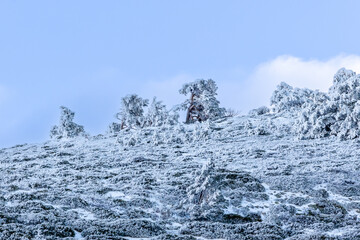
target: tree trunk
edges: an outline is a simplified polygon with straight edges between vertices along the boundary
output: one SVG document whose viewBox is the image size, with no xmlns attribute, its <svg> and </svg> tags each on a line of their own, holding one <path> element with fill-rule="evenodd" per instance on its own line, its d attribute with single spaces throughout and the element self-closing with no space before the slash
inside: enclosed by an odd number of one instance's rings
<svg viewBox="0 0 360 240">
<path fill-rule="evenodd" d="M 187 111 L 186 118 L 186 123 L 185 121 L 186 124 L 190 123 L 190 113 L 191 109 L 190 111 L 191 106 L 190 106 Z"/>
<path fill-rule="evenodd" d="M 189 123 L 190 123 L 191 112 L 194 107 L 193 103 L 194 101 L 194 96 L 195 96 L 192 92 L 190 99 L 190 105 L 187 111 L 186 120 L 187 125 Z"/>
</svg>

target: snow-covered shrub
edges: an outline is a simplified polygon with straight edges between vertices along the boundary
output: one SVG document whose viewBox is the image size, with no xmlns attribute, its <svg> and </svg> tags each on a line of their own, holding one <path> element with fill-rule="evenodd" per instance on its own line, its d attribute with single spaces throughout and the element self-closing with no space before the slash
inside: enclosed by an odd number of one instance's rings
<svg viewBox="0 0 360 240">
<path fill-rule="evenodd" d="M 121 124 L 113 122 L 114 123 L 112 123 L 109 125 L 107 133 L 111 135 L 115 135 L 120 132 L 121 128 Z"/>
<path fill-rule="evenodd" d="M 135 146 L 137 142 L 137 140 L 134 136 L 130 136 L 127 140 L 127 141 L 124 142 L 125 145 L 130 146 Z"/>
<path fill-rule="evenodd" d="M 211 121 L 207 121 L 204 123 L 196 123 L 195 128 L 193 132 L 193 141 L 199 141 L 206 140 L 210 138 L 211 138 L 211 134 L 213 130 L 214 126 L 213 122 Z"/>
<path fill-rule="evenodd" d="M 268 107 L 264 106 L 257 108 L 250 111 L 249 114 L 250 115 L 262 115 L 266 114 L 270 112 L 270 109 Z"/>
<path fill-rule="evenodd" d="M 239 115 L 239 112 L 231 108 L 229 108 L 225 110 L 225 112 L 224 116 L 227 117 L 233 117 Z"/>
<path fill-rule="evenodd" d="M 261 125 L 260 126 L 256 126 L 258 127 L 252 129 L 249 131 L 249 135 L 259 135 L 261 136 L 270 135 L 271 133 L 268 128 L 265 127 L 267 126 Z"/>
<path fill-rule="evenodd" d="M 270 118 L 269 120 L 265 120 L 260 122 L 261 123 L 253 124 L 252 122 L 248 121 L 245 123 L 244 128 L 247 132 L 247 135 L 251 136 L 252 135 L 269 135 L 273 133 L 274 131 L 275 126 L 274 125 L 271 121 Z"/>
<path fill-rule="evenodd" d="M 293 123 L 279 123 L 275 125 L 276 131 L 275 129 L 275 133 L 274 131 L 275 136 L 280 137 L 284 137 L 285 135 L 292 134 L 296 133 L 297 130 L 295 129 L 294 131 L 294 127 Z"/>
<path fill-rule="evenodd" d="M 179 124 L 175 126 L 169 126 L 169 125 L 156 128 L 153 132 L 151 140 L 152 144 L 156 145 L 165 144 L 182 144 L 186 142 L 185 132 L 184 128 L 182 124 Z"/>
<path fill-rule="evenodd" d="M 190 135 L 188 131 L 185 128 L 183 124 L 177 124 L 174 130 L 172 138 L 173 138 L 173 142 L 174 141 L 177 143 L 188 143 L 192 142 L 192 135 Z"/>
<path fill-rule="evenodd" d="M 184 139 L 186 143 L 190 143 L 193 142 L 193 134 L 190 132 L 186 132 L 184 136 Z"/>
<path fill-rule="evenodd" d="M 173 109 L 169 111 L 168 114 L 166 121 L 166 124 L 171 125 L 177 125 L 179 122 L 179 114 L 177 110 L 175 109 Z"/>
<path fill-rule="evenodd" d="M 175 133 L 177 132 L 173 132 L 171 136 L 170 137 L 170 142 L 172 143 L 179 144 L 183 144 L 185 142 L 183 137 L 178 135 L 178 134 Z"/>
<path fill-rule="evenodd" d="M 163 141 L 163 143 L 170 144 L 174 143 L 172 141 L 173 129 L 169 127 L 170 128 L 163 126 L 163 127 L 159 129 L 159 131 L 161 135 L 161 137 Z"/>
<path fill-rule="evenodd" d="M 201 140 L 203 136 L 203 131 L 202 127 L 200 123 L 197 123 L 193 132 L 193 141 L 195 142 Z"/>
<path fill-rule="evenodd" d="M 122 98 L 121 110 L 116 116 L 121 122 L 121 129 L 126 128 L 136 128 L 143 127 L 145 122 L 144 113 L 144 107 L 148 106 L 149 101 L 147 99 L 143 99 L 135 94 L 133 94 Z"/>
<path fill-rule="evenodd" d="M 184 102 L 181 106 L 183 109 L 187 111 L 186 119 L 186 123 L 192 123 L 198 121 L 200 122 L 205 121 L 208 119 L 214 119 L 225 116 L 225 109 L 219 106 L 219 102 L 216 98 L 217 92 L 216 94 L 217 88 L 216 83 L 211 79 L 205 80 L 201 79 L 184 85 L 179 91 L 182 95 L 190 95 L 190 98 Z"/>
<path fill-rule="evenodd" d="M 332 87 L 331 85 L 328 95 L 325 94 L 312 103 L 306 104 L 301 114 L 297 123 L 298 131 L 299 129 L 300 138 L 315 138 L 326 137 L 332 135 L 337 136 L 342 139 L 352 139 L 360 137 L 360 75 L 356 75 L 353 71 L 342 68 L 335 74 Z"/>
<path fill-rule="evenodd" d="M 59 125 L 53 127 L 50 132 L 50 137 L 54 139 L 69 138 L 71 138 L 79 136 L 87 136 L 87 135 L 84 130 L 84 127 L 73 122 L 74 116 L 76 114 L 66 107 L 62 106 L 60 107 L 61 113 L 60 118 Z"/>
<path fill-rule="evenodd" d="M 128 129 L 128 128 L 120 131 L 117 135 L 117 141 L 120 145 L 125 146 L 132 147 L 130 146 L 140 145 L 146 143 L 144 142 L 148 143 L 151 141 L 146 142 L 152 133 L 150 133 L 147 131 L 143 131 L 143 129 Z"/>
<path fill-rule="evenodd" d="M 177 124 L 175 128 L 175 131 L 179 134 L 184 134 L 186 132 L 185 128 L 183 124 Z"/>
<path fill-rule="evenodd" d="M 163 140 L 160 134 L 157 130 L 155 130 L 153 135 L 152 138 L 152 142 L 155 146 L 159 145 L 163 143 Z"/>
<path fill-rule="evenodd" d="M 138 134 L 133 132 L 127 132 L 129 133 L 119 135 L 117 139 L 117 142 L 124 146 L 134 146 L 139 143 L 139 141 Z"/>
<path fill-rule="evenodd" d="M 277 119 L 273 119 L 266 117 L 264 117 L 260 119 L 256 118 L 252 121 L 247 120 L 244 124 L 244 133 L 249 136 L 255 135 L 262 136 L 270 135 L 278 137 L 282 137 L 291 133 L 293 133 L 293 128 L 292 130 L 293 125 L 292 121 L 282 121 Z"/>
<path fill-rule="evenodd" d="M 293 111 L 298 111 L 306 104 L 315 102 L 314 101 L 319 97 L 317 96 L 323 94 L 318 91 L 314 91 L 309 89 L 303 89 L 295 88 L 283 82 L 281 82 L 277 87 L 272 96 L 270 101 L 274 112 Z"/>
<path fill-rule="evenodd" d="M 245 120 L 244 127 L 245 132 L 246 131 L 250 131 L 253 127 L 253 125 L 251 121 L 247 120 L 246 122 Z"/>
</svg>

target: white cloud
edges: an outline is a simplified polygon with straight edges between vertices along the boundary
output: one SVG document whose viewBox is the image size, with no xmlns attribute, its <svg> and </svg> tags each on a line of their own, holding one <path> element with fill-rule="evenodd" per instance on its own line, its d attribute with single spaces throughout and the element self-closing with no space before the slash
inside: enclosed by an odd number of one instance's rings
<svg viewBox="0 0 360 240">
<path fill-rule="evenodd" d="M 347 56 L 340 55 L 326 61 L 312 60 L 307 61 L 291 56 L 281 56 L 269 62 L 262 64 L 257 68 L 255 73 L 252 77 L 253 81 L 265 83 L 269 82 L 278 83 L 282 81 L 285 81 L 291 85 L 298 87 L 305 87 L 313 89 L 318 89 L 326 92 L 332 83 L 333 76 L 339 68 L 344 67 L 356 71 L 360 71 L 360 56 L 351 55 Z"/>
<path fill-rule="evenodd" d="M 271 94 L 280 82 L 285 82 L 295 87 L 314 89 L 318 89 L 326 92 L 331 85 L 334 74 L 342 67 L 350 69 L 360 73 L 360 56 L 352 55 L 340 55 L 324 61 L 318 60 L 305 60 L 291 56 L 280 56 L 270 61 L 261 64 L 256 67 L 253 73 L 244 81 L 238 83 L 233 81 L 225 83 L 224 86 L 228 96 L 223 100 L 233 108 L 241 110 L 243 114 L 249 110 L 264 105 L 269 105 Z"/>
<path fill-rule="evenodd" d="M 218 95 L 221 105 L 227 108 L 232 108 L 239 111 L 243 114 L 254 108 L 264 105 L 269 105 L 271 96 L 277 85 L 281 82 L 285 82 L 295 87 L 314 89 L 325 91 L 331 86 L 333 77 L 337 70 L 344 67 L 360 73 L 360 56 L 352 55 L 339 55 L 327 60 L 305 60 L 292 56 L 280 56 L 272 60 L 260 64 L 246 77 L 242 71 L 239 73 L 234 69 L 230 70 L 226 73 L 218 73 L 214 79 L 217 83 L 219 88 Z M 181 74 L 171 78 L 154 81 L 149 81 L 140 87 L 137 92 L 141 96 L 145 98 L 152 99 L 153 96 L 157 96 L 158 100 L 162 100 L 169 108 L 184 101 L 186 97 L 178 93 L 178 91 L 184 83 L 193 81 L 198 78 L 191 75 Z M 226 77 L 227 80 L 221 79 Z"/>
</svg>

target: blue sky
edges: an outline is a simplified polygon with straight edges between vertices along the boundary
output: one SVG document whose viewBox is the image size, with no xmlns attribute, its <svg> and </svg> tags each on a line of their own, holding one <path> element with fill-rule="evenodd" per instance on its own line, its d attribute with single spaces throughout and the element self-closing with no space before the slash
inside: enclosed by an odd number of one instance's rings
<svg viewBox="0 0 360 240">
<path fill-rule="evenodd" d="M 115 121 L 114 114 L 119 110 L 121 97 L 132 92 L 148 98 L 155 95 L 170 107 L 184 99 L 176 92 L 184 82 L 200 78 L 213 78 L 219 85 L 219 98 L 224 106 L 233 108 L 243 113 L 256 106 L 267 104 L 274 86 L 280 81 L 286 81 L 299 86 L 326 90 L 336 69 L 342 66 L 358 69 L 360 62 L 359 33 L 358 29 L 360 1 L 307 0 L 277 1 L 235 1 L 187 0 L 177 1 L 143 0 L 121 1 L 117 0 L 93 1 L 66 1 L 36 1 L 2 0 L 0 6 L 0 148 L 26 142 L 39 142 L 47 140 L 50 127 L 58 122 L 60 104 L 67 106 L 76 112 L 76 122 L 83 125 L 92 134 L 103 133 L 110 122 Z"/>
</svg>

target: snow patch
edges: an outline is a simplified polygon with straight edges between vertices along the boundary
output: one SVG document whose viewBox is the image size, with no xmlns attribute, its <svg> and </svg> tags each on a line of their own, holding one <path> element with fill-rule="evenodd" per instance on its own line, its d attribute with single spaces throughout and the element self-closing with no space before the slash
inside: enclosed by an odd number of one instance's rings
<svg viewBox="0 0 360 240">
<path fill-rule="evenodd" d="M 118 191 L 109 191 L 111 192 L 107 192 L 105 195 L 106 197 L 115 198 L 120 198 L 125 201 L 129 201 L 133 199 L 133 197 L 128 195 L 126 195 L 122 192 Z"/>
<path fill-rule="evenodd" d="M 81 234 L 81 233 L 75 230 L 74 229 L 75 234 L 74 239 L 80 240 L 85 239 Z"/>
<path fill-rule="evenodd" d="M 82 219 L 89 220 L 95 220 L 97 219 L 94 214 L 84 209 L 78 208 L 74 209 L 71 210 L 74 211 L 78 213 Z"/>
</svg>

